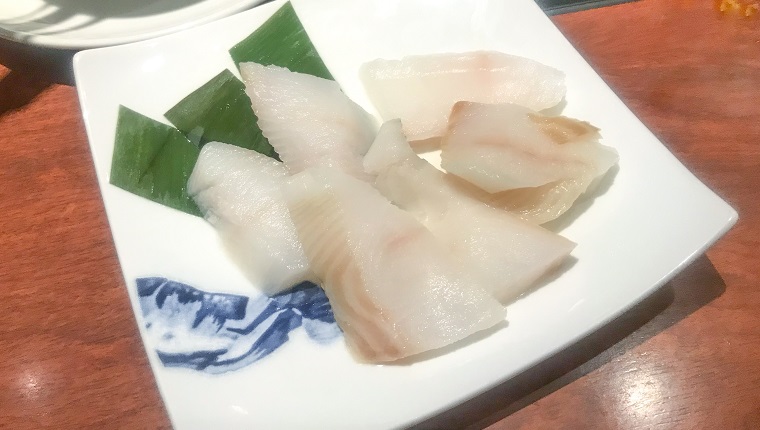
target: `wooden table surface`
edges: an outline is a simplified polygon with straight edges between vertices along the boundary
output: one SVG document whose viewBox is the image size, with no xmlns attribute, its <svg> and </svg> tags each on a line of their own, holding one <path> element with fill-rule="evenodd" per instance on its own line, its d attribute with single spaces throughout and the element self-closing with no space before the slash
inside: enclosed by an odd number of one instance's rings
<svg viewBox="0 0 760 430">
<path fill-rule="evenodd" d="M 721 13 L 713 0 L 644 0 L 552 18 L 559 27 L 627 104 L 695 174 L 739 211 L 740 221 L 725 237 L 654 296 L 592 336 L 505 384 L 421 425 L 425 428 L 567 429 L 760 429 L 760 257 L 760 19 L 737 13 Z M 75 428 L 153 429 L 170 427 L 146 358 L 127 297 L 97 185 L 71 73 L 71 52 L 39 49 L 0 40 L 0 429 Z"/>
</svg>

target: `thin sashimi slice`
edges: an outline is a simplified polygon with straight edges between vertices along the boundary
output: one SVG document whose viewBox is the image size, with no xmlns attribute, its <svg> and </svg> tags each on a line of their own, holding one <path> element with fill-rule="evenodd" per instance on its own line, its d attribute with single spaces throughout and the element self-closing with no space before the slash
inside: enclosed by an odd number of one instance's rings
<svg viewBox="0 0 760 430">
<path fill-rule="evenodd" d="M 402 132 L 400 122 L 396 120 L 384 123 L 364 161 L 367 171 L 377 175 L 374 185 L 387 198 L 401 208 L 408 211 L 427 227 L 458 259 L 473 269 L 481 284 L 486 285 L 492 295 L 503 303 L 514 300 L 536 283 L 538 279 L 555 269 L 569 254 L 576 245 L 570 240 L 530 223 L 502 210 L 496 209 L 472 198 L 467 192 L 456 185 L 457 178 L 440 171 L 414 153 Z"/>
<path fill-rule="evenodd" d="M 494 193 L 489 193 L 474 185 L 458 177 L 452 178 L 452 184 L 457 187 L 463 192 L 492 207 L 507 211 L 528 222 L 538 225 L 546 223 L 559 217 L 566 212 L 585 194 L 592 192 L 595 183 L 599 182 L 599 177 L 595 178 L 590 175 L 584 175 L 574 178 L 561 180 L 536 187 L 521 188 Z"/>
<path fill-rule="evenodd" d="M 295 174 L 309 167 L 325 166 L 338 169 L 357 177 L 365 177 L 361 166 L 361 158 L 366 152 L 374 137 L 375 127 L 370 115 L 345 95 L 336 82 L 306 74 L 297 73 L 278 66 L 265 66 L 255 63 L 241 63 L 239 69 L 260 128 L 290 172 Z"/>
<path fill-rule="evenodd" d="M 504 321 L 505 308 L 474 282 L 467 268 L 444 249 L 428 230 L 407 213 L 391 204 L 370 185 L 336 170 L 324 169 L 308 169 L 293 177 L 285 188 L 287 204 L 312 268 L 321 281 L 349 348 L 358 359 L 368 362 L 388 362 L 443 347 Z"/>
<path fill-rule="evenodd" d="M 476 51 L 472 52 L 410 56 L 397 60 L 378 59 L 365 64 L 360 68 L 360 76 L 371 100 L 384 120 L 401 119 L 406 136 L 411 142 L 443 135 L 452 106 L 459 101 L 469 101 L 485 103 L 516 103 L 539 111 L 559 104 L 566 94 L 565 77 L 561 71 L 529 59 L 492 51 Z"/>
<path fill-rule="evenodd" d="M 587 123 L 569 118 L 545 116 L 523 107 L 511 104 L 492 105 L 464 102 L 459 102 L 452 110 L 448 130 L 442 141 L 441 164 L 444 169 L 478 187 L 484 192 L 473 191 L 477 198 L 493 206 L 505 208 L 534 223 L 544 223 L 559 216 L 572 206 L 576 199 L 618 162 L 617 150 L 599 143 L 599 130 Z"/>
<path fill-rule="evenodd" d="M 254 151 L 218 142 L 211 142 L 204 146 L 188 182 L 188 191 L 210 224 L 214 226 L 232 258 L 254 285 L 260 287 L 266 294 L 274 294 L 313 277 L 280 189 L 289 176 L 282 163 Z"/>
</svg>

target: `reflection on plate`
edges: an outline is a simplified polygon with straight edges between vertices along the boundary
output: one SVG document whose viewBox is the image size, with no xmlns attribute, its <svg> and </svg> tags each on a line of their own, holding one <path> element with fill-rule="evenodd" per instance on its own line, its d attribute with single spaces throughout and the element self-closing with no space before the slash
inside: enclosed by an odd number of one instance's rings
<svg viewBox="0 0 760 430">
<path fill-rule="evenodd" d="M 0 37 L 35 45 L 72 49 L 121 44 L 156 37 L 185 29 L 236 13 L 262 3 L 267 0 L 134 0 L 126 1 L 104 0 L 0 0 Z"/>
<path fill-rule="evenodd" d="M 566 72 L 568 89 L 565 115 L 587 120 L 601 128 L 604 143 L 620 151 L 620 166 L 613 182 L 590 205 L 576 207 L 572 224 L 553 226 L 578 244 L 572 255 L 578 260 L 563 275 L 508 307 L 508 326 L 414 363 L 378 366 L 361 364 L 352 359 L 340 340 L 326 345 L 314 341 L 305 330 L 290 330 L 289 339 L 263 359 L 231 372 L 212 374 L 182 367 L 165 367 L 156 351 L 161 342 L 141 323 L 140 331 L 159 387 L 175 428 L 390 428 L 407 426 L 461 402 L 521 372 L 611 320 L 663 284 L 722 235 L 736 220 L 736 212 L 686 170 L 622 103 L 556 29 L 532 0 L 462 2 L 458 0 L 319 0 L 293 0 L 294 6 L 329 69 L 349 96 L 373 113 L 356 72 L 360 64 L 378 57 L 394 58 L 409 54 L 491 49 L 532 58 Z M 83 52 L 75 56 L 75 75 L 98 179 L 131 301 L 138 320 L 142 321 L 141 299 L 134 279 L 161 276 L 208 293 L 255 297 L 256 293 L 220 247 L 216 233 L 205 221 L 145 200 L 108 184 L 118 104 L 122 104 L 156 119 L 183 97 L 225 68 L 235 70 L 226 50 L 247 35 L 283 4 L 279 1 L 207 25 L 146 42 Z"/>
</svg>

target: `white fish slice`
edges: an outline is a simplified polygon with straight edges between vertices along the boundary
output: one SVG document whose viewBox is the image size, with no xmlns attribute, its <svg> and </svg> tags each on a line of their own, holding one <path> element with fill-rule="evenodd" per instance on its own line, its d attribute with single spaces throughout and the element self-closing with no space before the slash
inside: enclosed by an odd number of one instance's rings
<svg viewBox="0 0 760 430">
<path fill-rule="evenodd" d="M 470 189 L 474 196 L 490 205 L 507 209 L 534 223 L 544 223 L 561 215 L 600 177 L 618 162 L 617 150 L 599 143 L 599 130 L 587 123 L 565 117 L 549 117 L 513 104 L 490 105 L 460 101 L 452 110 L 448 129 L 441 142 L 441 167 L 483 190 Z"/>
<path fill-rule="evenodd" d="M 594 189 L 594 184 L 598 183 L 599 177 L 595 179 L 589 175 L 583 175 L 575 178 L 561 180 L 536 187 L 521 188 L 495 193 L 489 193 L 460 178 L 453 178 L 453 182 L 463 191 L 480 201 L 488 205 L 511 213 L 528 222 L 538 225 L 546 223 L 559 217 L 570 209 L 574 203 Z"/>
<path fill-rule="evenodd" d="M 411 142 L 443 135 L 452 106 L 459 101 L 469 101 L 487 103 L 516 103 L 538 111 L 555 106 L 564 98 L 566 90 L 564 73 L 558 70 L 529 59 L 492 51 L 477 51 L 465 53 L 453 53 L 411 56 L 398 60 L 378 59 L 365 64 L 360 68 L 360 75 L 368 95 L 384 120 L 401 119 L 405 135 Z"/>
<path fill-rule="evenodd" d="M 204 146 L 188 182 L 188 192 L 199 207 L 208 221 L 218 232 L 231 257 L 252 282 L 268 294 L 274 294 L 313 277 L 281 192 L 281 187 L 288 177 L 288 173 L 282 163 L 254 151 L 218 142 L 210 142 Z"/>
<path fill-rule="evenodd" d="M 401 208 L 408 211 L 427 227 L 454 255 L 460 261 L 473 270 L 481 284 L 486 286 L 493 296 L 504 303 L 514 300 L 532 286 L 540 278 L 553 270 L 569 255 L 575 244 L 563 237 L 525 221 L 505 211 L 493 208 L 472 198 L 467 190 L 458 186 L 455 178 L 437 169 L 414 153 L 402 132 L 400 120 L 384 123 L 365 159 L 365 168 L 370 172 L 378 175 L 374 185 L 387 198 Z"/>
<path fill-rule="evenodd" d="M 336 82 L 306 74 L 292 72 L 285 68 L 274 66 L 265 66 L 255 63 L 240 63 L 240 71 L 254 112 L 258 118 L 258 124 L 264 135 L 277 152 L 292 175 L 310 167 L 323 166 L 335 168 L 358 177 L 365 177 L 361 166 L 361 158 L 366 152 L 374 137 L 375 127 L 370 115 L 345 95 Z"/>
<path fill-rule="evenodd" d="M 464 266 L 443 249 L 430 232 L 410 215 L 390 203 L 370 185 L 336 170 L 326 169 L 309 169 L 293 177 L 285 189 L 287 204 L 312 268 L 321 281 L 350 350 L 362 361 L 375 362 L 391 361 L 445 346 L 504 321 L 505 308 L 473 282 Z"/>
</svg>

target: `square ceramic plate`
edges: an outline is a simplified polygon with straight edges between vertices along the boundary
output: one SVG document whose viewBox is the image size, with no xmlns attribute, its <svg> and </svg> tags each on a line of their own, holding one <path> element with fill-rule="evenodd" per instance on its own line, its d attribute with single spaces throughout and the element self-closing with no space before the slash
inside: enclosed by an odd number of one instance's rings
<svg viewBox="0 0 760 430">
<path fill-rule="evenodd" d="M 128 45 L 82 52 L 74 58 L 77 86 L 101 190 L 130 298 L 158 385 L 172 421 L 177 428 L 387 428 L 407 426 L 449 408 L 509 378 L 596 329 L 654 291 L 725 233 L 737 219 L 737 213 L 685 169 L 620 101 L 531 0 L 461 2 L 457 0 L 294 0 L 294 7 L 330 70 L 349 96 L 373 113 L 357 75 L 357 68 L 367 60 L 425 53 L 491 49 L 532 58 L 566 72 L 568 88 L 565 114 L 587 120 L 601 128 L 604 142 L 620 152 L 619 170 L 604 193 L 574 211 L 573 222 L 556 228 L 578 245 L 573 254 L 578 261 L 557 279 L 508 307 L 508 326 L 424 360 L 405 365 L 371 365 L 355 363 L 335 333 L 328 315 L 310 315 L 298 300 L 319 300 L 318 292 L 303 290 L 300 296 L 276 302 L 260 297 L 225 255 L 212 228 L 201 219 L 147 201 L 108 184 L 108 179 L 119 103 L 157 119 L 181 98 L 225 68 L 236 70 L 226 51 L 262 23 L 283 3 L 277 2 L 177 34 Z"/>
</svg>

